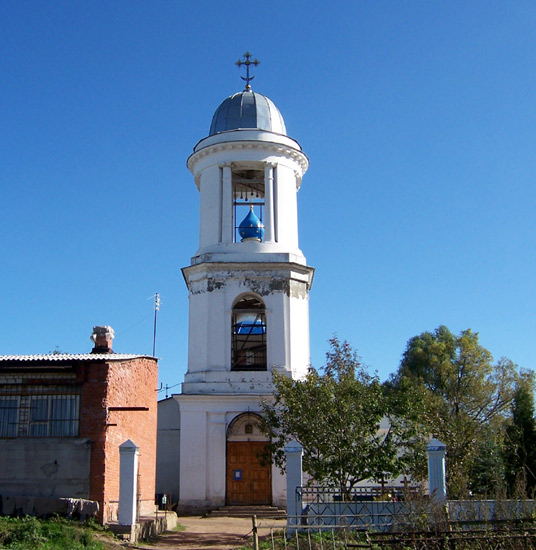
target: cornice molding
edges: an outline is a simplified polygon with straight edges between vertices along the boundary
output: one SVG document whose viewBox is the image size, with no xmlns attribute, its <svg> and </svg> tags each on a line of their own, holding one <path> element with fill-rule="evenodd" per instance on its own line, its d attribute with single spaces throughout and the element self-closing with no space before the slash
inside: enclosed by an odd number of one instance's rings
<svg viewBox="0 0 536 550">
<path fill-rule="evenodd" d="M 191 173 L 195 173 L 195 165 L 201 160 L 216 153 L 222 152 L 250 150 L 259 150 L 277 154 L 292 160 L 299 164 L 303 174 L 308 169 L 309 163 L 307 156 L 297 149 L 279 143 L 260 141 L 229 141 L 208 146 L 201 149 L 191 155 L 187 161 L 187 166 Z"/>
</svg>

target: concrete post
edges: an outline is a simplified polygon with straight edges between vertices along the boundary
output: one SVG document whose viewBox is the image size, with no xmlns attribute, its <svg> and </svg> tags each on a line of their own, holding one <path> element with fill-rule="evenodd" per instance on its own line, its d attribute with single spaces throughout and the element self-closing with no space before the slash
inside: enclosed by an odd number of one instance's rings
<svg viewBox="0 0 536 550">
<path fill-rule="evenodd" d="M 286 473 L 287 495 L 287 528 L 298 523 L 298 516 L 302 514 L 301 506 L 298 506 L 298 498 L 296 492 L 297 487 L 301 487 L 303 483 L 302 478 L 302 463 L 303 447 L 296 441 L 291 441 L 286 445 L 284 449 L 286 457 Z M 291 535 L 290 528 L 288 534 Z"/>
<path fill-rule="evenodd" d="M 120 458 L 120 476 L 119 499 L 118 523 L 124 525 L 136 525 L 137 487 L 137 478 L 139 449 L 130 439 L 119 446 Z"/>
<path fill-rule="evenodd" d="M 429 479 L 429 492 L 431 497 L 436 500 L 446 500 L 445 463 L 446 445 L 437 439 L 432 439 L 427 446 Z"/>
</svg>

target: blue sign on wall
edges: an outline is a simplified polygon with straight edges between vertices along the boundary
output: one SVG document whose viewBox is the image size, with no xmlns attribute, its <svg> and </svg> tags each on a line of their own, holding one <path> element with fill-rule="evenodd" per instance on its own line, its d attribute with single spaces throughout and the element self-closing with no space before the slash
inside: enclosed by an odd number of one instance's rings
<svg viewBox="0 0 536 550">
<path fill-rule="evenodd" d="M 242 470 L 234 470 L 233 475 L 233 479 L 236 481 L 241 481 L 242 479 Z"/>
</svg>

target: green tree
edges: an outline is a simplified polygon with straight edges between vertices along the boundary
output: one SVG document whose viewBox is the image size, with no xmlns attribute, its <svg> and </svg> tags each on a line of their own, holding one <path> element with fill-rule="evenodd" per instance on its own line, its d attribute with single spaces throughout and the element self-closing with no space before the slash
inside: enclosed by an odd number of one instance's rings
<svg viewBox="0 0 536 550">
<path fill-rule="evenodd" d="M 483 440 L 495 425 L 499 426 L 513 399 L 516 382 L 519 378 L 516 367 L 510 360 L 504 358 L 495 363 L 490 352 L 478 343 L 478 334 L 468 329 L 455 336 L 446 326 L 440 326 L 433 332 L 425 332 L 409 340 L 397 373 L 390 381 L 392 388 L 403 390 L 409 386 L 421 393 L 423 406 L 422 417 L 429 434 L 441 439 L 447 446 L 447 479 L 450 494 L 455 497 L 470 487 L 470 475 Z"/>
<path fill-rule="evenodd" d="M 504 441 L 504 430 L 501 422 L 493 422 L 488 426 L 484 426 L 476 446 L 474 457 L 472 461 L 468 476 L 468 488 L 473 495 L 487 498 L 491 497 L 495 497 L 498 493 L 503 494 L 505 488 L 504 475 L 505 466 L 503 449 Z"/>
<path fill-rule="evenodd" d="M 280 373 L 274 372 L 273 379 L 275 390 L 274 400 L 261 403 L 264 413 L 264 430 L 270 436 L 272 459 L 283 470 L 285 465 L 284 446 L 293 438 L 303 446 L 303 469 L 317 482 L 322 482 L 340 489 L 343 493 L 349 491 L 359 482 L 365 479 L 380 480 L 385 477 L 394 477 L 403 473 L 411 474 L 423 456 L 423 442 L 419 437 L 419 432 L 411 417 L 412 403 L 410 399 L 396 399 L 385 392 L 377 376 L 368 373 L 356 353 L 346 341 L 341 343 L 337 338 L 332 338 L 322 374 L 311 368 L 303 380 L 294 380 Z M 382 419 L 386 419 L 383 430 L 379 429 Z"/>
<path fill-rule="evenodd" d="M 506 479 L 509 488 L 512 493 L 521 488 L 533 498 L 536 487 L 536 427 L 534 401 L 534 378 L 533 373 L 524 373 L 523 377 L 519 382 L 516 389 L 512 406 L 512 414 L 511 423 L 507 426 L 504 450 L 504 457 L 506 468 Z"/>
</svg>

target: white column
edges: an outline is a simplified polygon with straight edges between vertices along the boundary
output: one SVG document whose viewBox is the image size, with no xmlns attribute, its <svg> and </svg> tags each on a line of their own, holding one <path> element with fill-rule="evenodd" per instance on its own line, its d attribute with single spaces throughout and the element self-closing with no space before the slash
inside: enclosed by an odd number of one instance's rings
<svg viewBox="0 0 536 550">
<path fill-rule="evenodd" d="M 265 242 L 274 242 L 275 238 L 274 215 L 274 206 L 273 193 L 274 185 L 274 167 L 270 164 L 265 164 L 265 208 L 264 223 L 265 229 L 264 238 Z"/>
<path fill-rule="evenodd" d="M 119 446 L 120 458 L 120 476 L 119 499 L 118 523 L 124 525 L 134 525 L 136 522 L 137 482 L 139 448 L 130 440 L 128 440 Z"/>
<path fill-rule="evenodd" d="M 303 486 L 302 475 L 302 463 L 303 447 L 296 441 L 290 441 L 284 448 L 286 459 L 287 500 L 287 528 L 300 524 L 296 516 L 301 515 L 302 510 L 298 503 L 297 488 Z"/>
<path fill-rule="evenodd" d="M 222 226 L 221 229 L 221 243 L 229 243 L 233 242 L 233 233 L 234 229 L 233 224 L 233 208 L 232 185 L 232 177 L 230 164 L 222 167 L 222 190 L 221 213 Z"/>
<path fill-rule="evenodd" d="M 226 477 L 226 464 L 225 460 L 226 452 L 226 433 L 225 412 L 217 412 L 215 413 L 209 413 L 208 422 L 208 453 L 209 459 L 207 462 L 208 470 L 208 498 L 212 505 L 216 505 L 220 506 L 225 504 Z"/>
<path fill-rule="evenodd" d="M 446 500 L 445 461 L 446 445 L 437 439 L 432 439 L 427 446 L 429 478 L 429 490 L 430 496 L 436 500 Z"/>
</svg>

